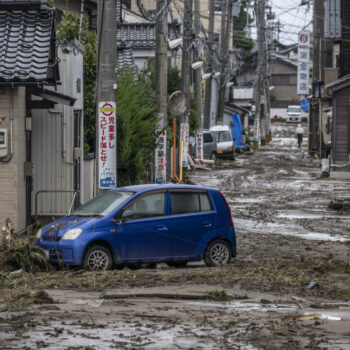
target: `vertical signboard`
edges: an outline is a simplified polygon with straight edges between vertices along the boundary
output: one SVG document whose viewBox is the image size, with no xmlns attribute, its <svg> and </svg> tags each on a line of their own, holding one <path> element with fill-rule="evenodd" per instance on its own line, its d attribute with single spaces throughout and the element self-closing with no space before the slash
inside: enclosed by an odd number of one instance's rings
<svg viewBox="0 0 350 350">
<path fill-rule="evenodd" d="M 189 134 L 189 124 L 187 123 L 182 123 L 180 127 L 180 151 L 181 149 L 181 145 L 183 141 L 183 158 L 182 167 L 188 167 L 188 163 L 187 156 L 188 152 Z M 181 159 L 181 157 L 178 158 Z"/>
<path fill-rule="evenodd" d="M 306 31 L 300 31 L 298 39 L 298 65 L 297 88 L 297 95 L 309 95 L 309 73 L 310 51 L 310 32 Z"/>
<path fill-rule="evenodd" d="M 203 159 L 203 133 L 199 133 L 197 134 L 196 135 L 196 156 L 199 161 L 202 161 Z"/>
<path fill-rule="evenodd" d="M 99 102 L 99 118 L 98 122 L 99 128 L 99 145 L 98 149 L 99 165 L 99 189 L 105 189 L 116 187 L 117 180 L 116 167 L 116 107 L 115 102 Z"/>
<path fill-rule="evenodd" d="M 165 184 L 166 182 L 166 130 L 164 130 L 159 136 L 157 141 L 159 142 L 155 151 L 155 183 L 160 184 Z"/>
</svg>

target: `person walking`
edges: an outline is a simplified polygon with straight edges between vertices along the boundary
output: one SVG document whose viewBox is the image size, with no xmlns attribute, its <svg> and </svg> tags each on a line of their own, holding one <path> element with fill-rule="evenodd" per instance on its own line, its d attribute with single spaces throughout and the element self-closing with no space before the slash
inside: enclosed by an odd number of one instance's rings
<svg viewBox="0 0 350 350">
<path fill-rule="evenodd" d="M 297 129 L 296 127 L 296 132 L 298 144 L 299 149 L 300 148 L 302 144 L 303 138 L 304 130 L 301 125 L 302 124 L 298 124 Z"/>
</svg>

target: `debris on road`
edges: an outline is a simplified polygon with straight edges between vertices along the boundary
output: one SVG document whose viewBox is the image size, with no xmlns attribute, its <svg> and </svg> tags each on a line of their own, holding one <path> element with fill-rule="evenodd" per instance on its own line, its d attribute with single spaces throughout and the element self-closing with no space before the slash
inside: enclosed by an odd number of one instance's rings
<svg viewBox="0 0 350 350">
<path fill-rule="evenodd" d="M 320 287 L 319 284 L 318 284 L 315 282 L 310 282 L 306 287 L 306 289 L 311 290 L 315 288 L 319 288 Z"/>
</svg>

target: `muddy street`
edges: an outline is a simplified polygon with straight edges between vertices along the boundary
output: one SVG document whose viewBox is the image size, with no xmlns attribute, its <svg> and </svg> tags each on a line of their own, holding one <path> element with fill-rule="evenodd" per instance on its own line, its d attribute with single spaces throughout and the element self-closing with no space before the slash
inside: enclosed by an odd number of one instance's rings
<svg viewBox="0 0 350 350">
<path fill-rule="evenodd" d="M 189 174 L 190 180 L 196 184 L 219 188 L 229 201 L 236 229 L 238 255 L 229 265 L 215 268 L 205 267 L 203 263 L 190 263 L 186 268 L 171 268 L 159 263 L 155 269 L 148 268 L 116 270 L 105 272 L 88 272 L 77 269 L 67 269 L 33 273 L 22 272 L 13 274 L 0 270 L 0 349 L 276 349 L 350 349 L 350 213 L 349 204 L 350 182 L 320 177 L 320 161 L 309 157 L 306 152 L 307 142 L 299 150 L 294 134 L 295 125 L 273 124 L 273 141 L 252 154 L 239 154 L 234 162 L 221 162 L 211 171 L 196 170 Z M 338 210 L 330 209 L 329 204 L 333 199 L 345 204 Z"/>
</svg>

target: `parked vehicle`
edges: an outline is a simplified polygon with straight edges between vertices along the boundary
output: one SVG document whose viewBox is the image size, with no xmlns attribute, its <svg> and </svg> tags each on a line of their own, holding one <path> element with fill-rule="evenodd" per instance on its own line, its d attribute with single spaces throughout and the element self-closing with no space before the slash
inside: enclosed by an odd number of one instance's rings
<svg viewBox="0 0 350 350">
<path fill-rule="evenodd" d="M 288 122 L 301 123 L 301 113 L 302 111 L 300 106 L 296 105 L 292 105 L 287 107 L 287 116 L 286 121 Z"/>
<path fill-rule="evenodd" d="M 232 135 L 232 133 L 229 127 L 225 125 L 217 125 L 210 128 L 210 131 L 213 135 L 217 144 L 217 153 L 219 158 L 227 158 L 234 159 L 234 143 Z"/>
<path fill-rule="evenodd" d="M 217 144 L 214 137 L 210 131 L 203 131 L 203 155 L 204 159 L 210 159 L 216 161 L 217 157 Z"/>
<path fill-rule="evenodd" d="M 77 209 L 70 215 L 45 226 L 37 232 L 36 244 L 44 249 L 50 262 L 72 265 L 83 265 L 84 268 L 96 270 L 109 270 L 113 265 L 122 266 L 131 264 L 164 262 L 172 266 L 183 266 L 189 261 L 204 260 L 207 266 L 215 266 L 228 263 L 236 253 L 235 231 L 229 206 L 222 193 L 215 189 L 197 186 L 168 184 L 162 185 L 143 185 L 123 187 L 104 192 Z"/>
</svg>

